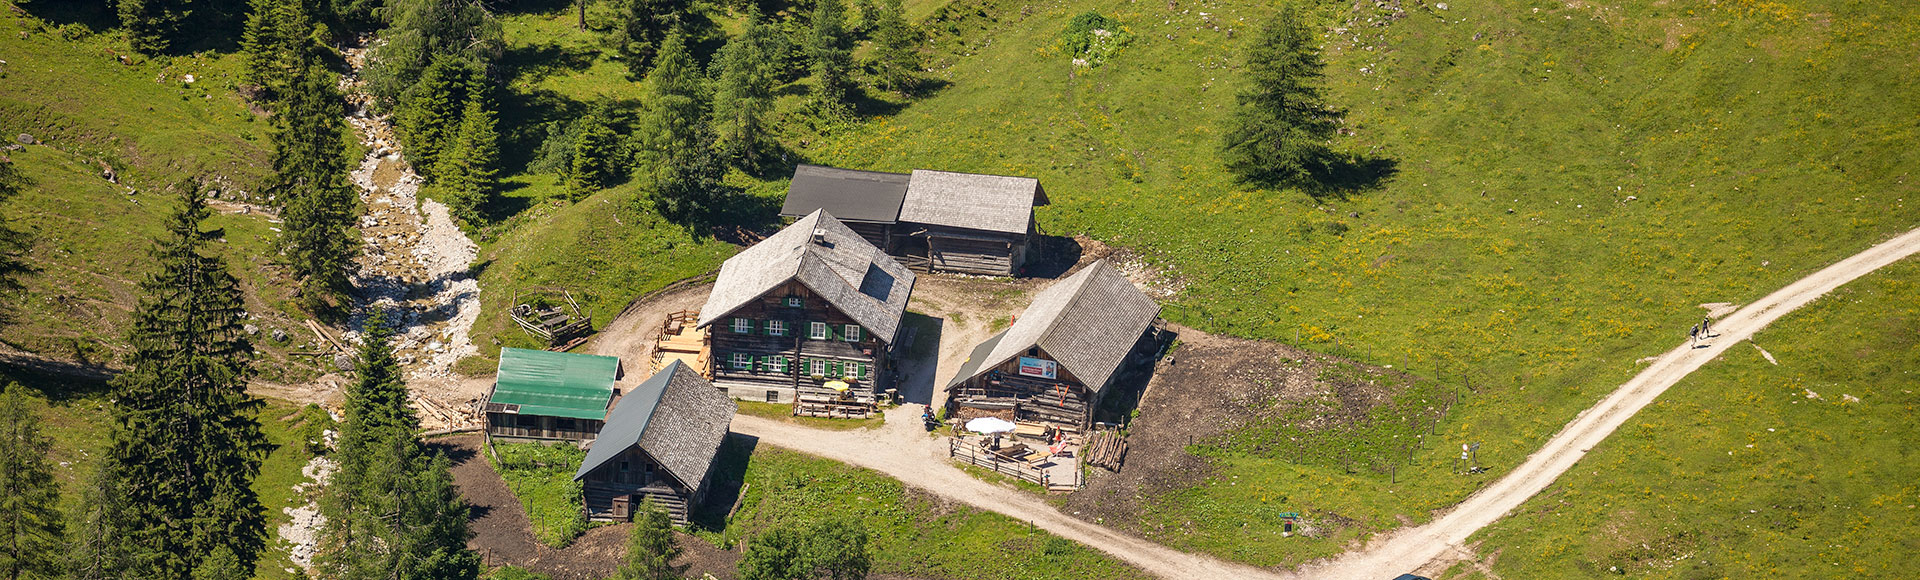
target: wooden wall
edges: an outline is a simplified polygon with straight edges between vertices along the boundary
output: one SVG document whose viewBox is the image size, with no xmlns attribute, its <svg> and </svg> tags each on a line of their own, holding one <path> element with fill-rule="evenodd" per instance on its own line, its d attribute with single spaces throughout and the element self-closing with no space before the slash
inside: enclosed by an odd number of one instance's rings
<svg viewBox="0 0 1920 580">
<path fill-rule="evenodd" d="M 797 282 L 789 282 L 730 314 L 715 320 L 710 327 L 713 383 L 733 397 L 744 400 L 767 401 L 766 392 L 776 393 L 774 402 L 791 403 L 796 395 L 824 390 L 820 385 L 828 381 L 843 380 L 853 386 L 852 396 L 870 404 L 876 391 L 874 386 L 886 371 L 888 345 L 863 327 L 857 341 L 844 340 L 845 327 L 856 322 Z M 839 365 L 843 371 L 816 379 L 807 371 L 805 362 L 816 359 Z M 809 339 L 811 322 L 827 322 L 833 335 L 827 340 Z M 735 369 L 733 359 L 735 352 L 752 356 L 753 369 Z M 766 334 L 767 321 L 780 320 L 786 325 L 785 337 Z M 734 321 L 737 317 L 753 320 L 753 331 L 745 334 L 735 332 Z M 844 370 L 851 363 L 865 369 L 865 377 L 847 381 Z M 787 364 L 784 373 L 770 370 L 766 357 L 785 357 Z M 788 296 L 801 297 L 803 306 L 795 309 L 784 304 Z"/>
<path fill-rule="evenodd" d="M 1013 234 L 956 228 L 907 224 L 901 227 L 899 231 L 915 233 L 913 237 L 896 236 L 894 254 L 923 254 L 927 256 L 932 270 L 998 276 L 1014 276 L 1024 262 L 1030 234 Z"/>
<path fill-rule="evenodd" d="M 537 440 L 589 441 L 595 439 L 604 422 L 600 420 L 574 419 L 544 416 L 500 413 L 488 413 L 486 428 L 489 434 L 497 438 Z"/>
<path fill-rule="evenodd" d="M 1056 380 L 1025 376 L 1018 373 L 1019 356 L 986 370 L 951 390 L 949 398 L 951 404 L 960 407 L 1013 409 L 1016 420 L 1043 422 L 1070 429 L 1084 429 L 1090 424 L 1092 407 L 1096 402 L 1094 393 L 1062 365 L 1058 367 Z M 1025 356 L 1058 361 L 1038 347 L 1028 350 Z"/>
<path fill-rule="evenodd" d="M 582 479 L 584 503 L 590 518 L 599 521 L 627 521 L 638 508 L 641 501 L 650 500 L 667 512 L 676 523 L 684 524 L 688 521 L 689 509 L 697 504 L 700 498 L 699 490 L 691 489 L 673 477 L 648 454 L 637 446 L 631 446 L 626 450 L 590 472 Z"/>
</svg>

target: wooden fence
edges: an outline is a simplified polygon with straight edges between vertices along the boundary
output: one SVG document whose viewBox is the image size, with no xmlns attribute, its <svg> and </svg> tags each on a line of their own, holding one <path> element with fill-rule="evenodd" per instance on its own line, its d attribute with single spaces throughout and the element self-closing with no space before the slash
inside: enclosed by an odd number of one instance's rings
<svg viewBox="0 0 1920 580">
<path fill-rule="evenodd" d="M 1010 459 L 981 448 L 976 444 L 956 438 L 949 438 L 949 455 L 953 459 L 1000 474 L 1013 477 L 1039 485 L 1050 491 L 1070 491 L 1079 489 L 1083 485 L 1078 469 L 1071 469 L 1071 481 L 1058 481 L 1048 478 L 1045 470 L 1037 466 L 1032 462 Z M 1038 463 L 1048 462 L 1043 460 Z"/>
</svg>

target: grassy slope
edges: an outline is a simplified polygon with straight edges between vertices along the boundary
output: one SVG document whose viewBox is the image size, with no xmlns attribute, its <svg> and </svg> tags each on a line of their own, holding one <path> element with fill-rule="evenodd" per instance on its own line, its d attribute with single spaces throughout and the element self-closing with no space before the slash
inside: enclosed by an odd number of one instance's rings
<svg viewBox="0 0 1920 580">
<path fill-rule="evenodd" d="M 1911 182 L 1916 94 L 1901 87 L 1917 64 L 1913 7 L 1882 4 L 1645 2 L 1600 5 L 1524 2 L 1412 9 L 1385 29 L 1337 2 L 1318 11 L 1323 22 L 1353 30 L 1327 39 L 1328 85 L 1358 135 L 1335 141 L 1338 148 L 1396 161 L 1398 174 L 1379 189 L 1317 199 L 1292 191 L 1253 191 L 1233 184 L 1218 170 L 1216 124 L 1232 99 L 1232 60 L 1268 8 L 1240 2 L 1183 2 L 1171 13 L 1160 4 L 1086 0 L 1031 9 L 998 2 L 975 14 L 936 13 L 928 28 L 956 31 L 938 38 L 947 89 L 896 114 L 801 148 L 814 162 L 891 171 L 922 167 L 1035 175 L 1045 182 L 1055 205 L 1039 212 L 1044 230 L 1083 233 L 1143 251 L 1187 286 L 1165 315 L 1206 330 L 1299 343 L 1459 384 L 1466 374 L 1476 389 L 1441 430 L 1445 443 L 1421 453 L 1395 486 L 1382 474 L 1351 475 L 1246 455 L 1224 459 L 1208 485 L 1161 500 L 1149 524 L 1170 544 L 1258 564 L 1287 564 L 1339 551 L 1352 532 L 1318 540 L 1286 539 L 1262 510 L 1306 511 L 1324 521 L 1352 520 L 1354 532 L 1398 525 L 1397 514 L 1419 520 L 1505 470 L 1577 412 L 1634 372 L 1633 359 L 1667 349 L 1700 314 L 1695 303 L 1750 300 L 1888 235 L 1920 224 Z M 1135 40 L 1101 69 L 1076 71 L 1049 47 L 1069 17 L 1091 8 L 1121 19 Z M 1446 477 L 1449 444 L 1484 440 L 1481 456 L 1495 471 L 1477 479 Z"/>
<path fill-rule="evenodd" d="M 569 544 L 587 529 L 588 523 L 583 514 L 582 483 L 574 479 L 574 471 L 585 458 L 585 451 L 571 444 L 505 443 L 494 445 L 494 450 L 500 457 L 500 463 L 493 462 L 493 454 L 488 454 L 487 459 L 519 501 L 531 521 L 535 537 L 546 545 L 558 548 Z"/>
<path fill-rule="evenodd" d="M 724 474 L 742 478 L 748 487 L 737 511 L 720 533 L 702 532 L 702 536 L 720 546 L 731 546 L 776 525 L 801 525 L 822 517 L 844 516 L 855 518 L 869 533 L 874 573 L 921 577 L 962 578 L 983 580 L 1073 578 L 1145 578 L 1140 572 L 1087 547 L 1026 526 L 1005 516 L 941 502 L 922 493 L 910 492 L 899 482 L 874 472 L 763 445 L 753 451 L 742 475 Z M 728 449 L 739 453 L 738 439 L 729 439 Z"/>
<path fill-rule="evenodd" d="M 1611 567 L 1633 576 L 1661 578 L 1750 577 L 1909 577 L 1920 523 L 1920 489 L 1914 482 L 1920 438 L 1911 429 L 1920 388 L 1911 364 L 1920 358 L 1920 313 L 1913 299 L 1920 290 L 1920 261 L 1909 259 L 1855 282 L 1785 318 L 1753 338 L 1779 361 L 1772 365 L 1755 349 L 1738 347 L 1674 387 L 1542 493 L 1478 536 L 1481 554 L 1499 553 L 1493 569 L 1506 578 L 1583 578 L 1615 575 Z"/>
</svg>

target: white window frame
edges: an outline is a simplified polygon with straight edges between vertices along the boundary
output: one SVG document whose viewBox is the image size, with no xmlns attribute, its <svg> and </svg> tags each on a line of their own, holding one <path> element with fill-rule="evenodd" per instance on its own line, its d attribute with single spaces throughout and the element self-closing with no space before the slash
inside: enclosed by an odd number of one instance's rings
<svg viewBox="0 0 1920 580">
<path fill-rule="evenodd" d="M 842 374 L 844 379 L 850 379 L 857 380 L 859 376 L 859 368 L 862 363 L 850 361 L 846 361 L 842 363 Z"/>
<path fill-rule="evenodd" d="M 798 296 L 789 296 L 784 299 L 783 304 L 787 307 L 796 308 L 800 308 L 804 306 L 804 300 Z"/>
<path fill-rule="evenodd" d="M 846 342 L 859 342 L 862 338 L 863 329 L 857 324 L 846 324 L 843 329 L 844 333 L 843 338 Z"/>
<path fill-rule="evenodd" d="M 824 359 L 812 359 L 809 363 L 809 375 L 814 376 L 820 376 L 824 377 L 827 373 L 827 361 Z"/>
<path fill-rule="evenodd" d="M 767 334 L 771 336 L 786 336 L 786 325 L 784 320 L 767 320 Z"/>
<path fill-rule="evenodd" d="M 753 322 L 751 319 L 742 317 L 733 318 L 732 327 L 733 332 L 743 334 L 750 334 L 753 330 Z"/>
<path fill-rule="evenodd" d="M 773 356 L 768 358 L 766 367 L 768 372 L 784 374 L 788 371 L 787 358 L 784 356 Z"/>
<path fill-rule="evenodd" d="M 815 340 L 826 340 L 830 339 L 830 326 L 824 322 L 815 321 L 810 323 L 810 327 L 809 338 Z"/>
<path fill-rule="evenodd" d="M 731 355 L 731 362 L 734 370 L 751 370 L 753 367 L 753 358 L 750 353 L 736 352 Z"/>
</svg>

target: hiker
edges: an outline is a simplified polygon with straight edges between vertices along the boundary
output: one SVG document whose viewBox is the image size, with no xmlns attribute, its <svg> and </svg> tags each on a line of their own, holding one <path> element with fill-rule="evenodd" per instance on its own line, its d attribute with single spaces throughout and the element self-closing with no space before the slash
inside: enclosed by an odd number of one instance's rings
<svg viewBox="0 0 1920 580">
<path fill-rule="evenodd" d="M 1697 346 L 1700 334 L 1700 327 L 1697 325 L 1689 328 L 1689 337 L 1692 343 Z"/>
<path fill-rule="evenodd" d="M 1710 330 L 1709 330 L 1712 319 L 1710 315 L 1704 318 L 1700 326 L 1701 331 L 1700 334 L 1704 337 L 1710 337 Z"/>
</svg>

